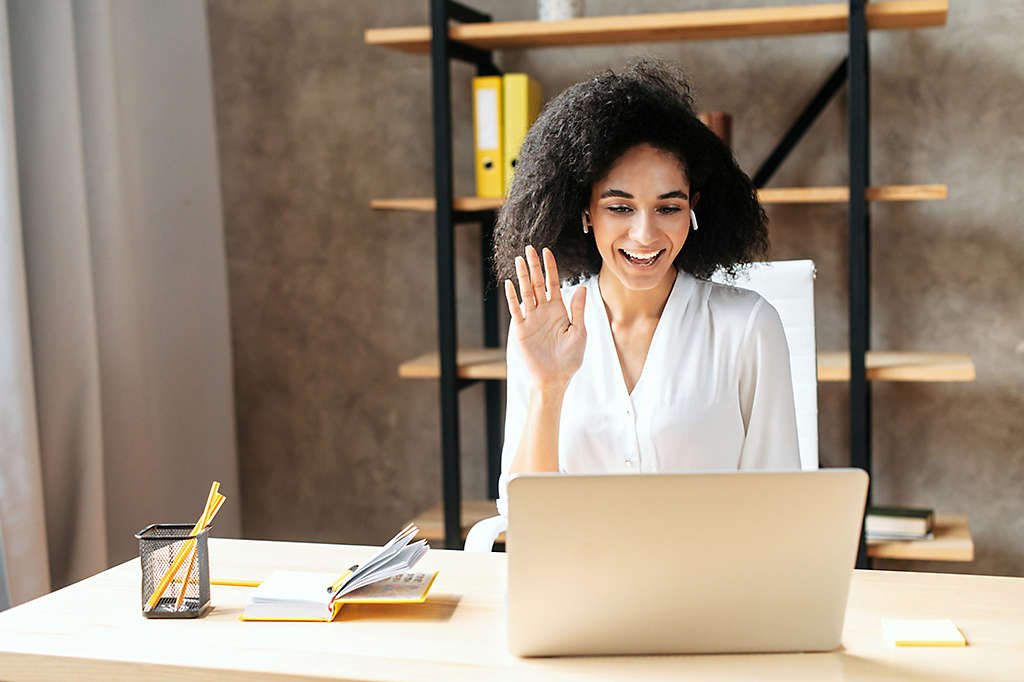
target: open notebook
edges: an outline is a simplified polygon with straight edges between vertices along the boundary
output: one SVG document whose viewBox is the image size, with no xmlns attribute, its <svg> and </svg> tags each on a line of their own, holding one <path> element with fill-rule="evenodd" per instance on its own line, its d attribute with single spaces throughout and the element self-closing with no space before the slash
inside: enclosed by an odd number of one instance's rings
<svg viewBox="0 0 1024 682">
<path fill-rule="evenodd" d="M 342 606 L 348 603 L 415 603 L 424 602 L 437 573 L 413 573 L 409 571 L 430 548 L 426 540 L 410 542 L 419 530 L 415 525 L 409 525 L 383 547 L 379 553 L 361 566 L 353 566 L 340 577 L 335 573 L 288 571 L 275 571 L 255 589 L 247 601 L 241 620 L 331 621 L 337 616 Z"/>
</svg>

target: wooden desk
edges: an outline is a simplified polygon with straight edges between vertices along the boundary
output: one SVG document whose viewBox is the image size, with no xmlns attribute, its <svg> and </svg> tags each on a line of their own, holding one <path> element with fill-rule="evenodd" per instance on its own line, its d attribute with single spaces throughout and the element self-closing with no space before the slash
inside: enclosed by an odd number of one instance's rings
<svg viewBox="0 0 1024 682">
<path fill-rule="evenodd" d="M 841 650 L 820 654 L 794 654 L 518 659 L 505 651 L 504 614 L 505 555 L 433 550 L 420 565 L 441 571 L 427 604 L 407 606 L 346 606 L 335 623 L 244 623 L 237 619 L 250 588 L 212 587 L 215 608 L 204 620 L 146 620 L 141 616 L 137 560 L 0 614 L 0 680 L 72 679 L 81 680 L 279 680 L 283 679 L 438 680 L 575 680 L 594 677 L 606 680 L 733 679 L 786 680 L 1024 680 L 1024 579 L 873 571 L 854 572 Z M 273 569 L 333 570 L 370 557 L 374 548 L 214 539 L 210 542 L 213 577 L 263 577 Z M 970 641 L 967 648 L 933 649 L 887 649 L 881 641 L 880 618 L 884 615 L 912 618 L 950 617 Z"/>
</svg>

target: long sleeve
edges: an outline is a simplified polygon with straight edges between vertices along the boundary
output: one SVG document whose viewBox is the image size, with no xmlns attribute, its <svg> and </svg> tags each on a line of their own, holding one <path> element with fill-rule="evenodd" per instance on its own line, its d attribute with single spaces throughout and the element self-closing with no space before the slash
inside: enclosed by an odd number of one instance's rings
<svg viewBox="0 0 1024 682">
<path fill-rule="evenodd" d="M 739 461 L 739 469 L 795 470 L 800 468 L 799 450 L 788 344 L 777 310 L 761 298 L 752 310 L 740 352 L 739 397 L 745 432 L 745 437 Z"/>
<path fill-rule="evenodd" d="M 507 487 L 510 469 L 517 452 L 518 446 L 525 426 L 528 403 L 528 373 L 520 351 L 518 340 L 513 337 L 511 326 L 506 346 L 507 377 L 506 388 L 506 407 L 504 425 L 504 440 L 501 459 L 501 473 L 499 478 L 497 508 L 502 517 L 507 515 Z"/>
</svg>

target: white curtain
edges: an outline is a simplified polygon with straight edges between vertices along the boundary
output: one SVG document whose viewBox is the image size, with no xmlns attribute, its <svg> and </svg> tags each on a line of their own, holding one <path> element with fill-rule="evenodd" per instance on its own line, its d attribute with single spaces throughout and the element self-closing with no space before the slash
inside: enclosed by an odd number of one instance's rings
<svg viewBox="0 0 1024 682">
<path fill-rule="evenodd" d="M 18 603 L 132 557 L 138 549 L 132 533 L 150 522 L 188 522 L 199 515 L 211 480 L 220 480 L 228 502 L 217 518 L 215 536 L 238 536 L 240 529 L 226 275 L 205 6 L 201 0 L 8 0 L 3 10 L 0 63 L 0 509 L 0 536 L 11 602 Z"/>
</svg>

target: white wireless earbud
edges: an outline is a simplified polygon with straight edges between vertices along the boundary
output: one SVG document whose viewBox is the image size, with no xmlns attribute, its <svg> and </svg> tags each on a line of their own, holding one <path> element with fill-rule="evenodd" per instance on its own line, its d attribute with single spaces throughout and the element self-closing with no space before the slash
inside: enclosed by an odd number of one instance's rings
<svg viewBox="0 0 1024 682">
<path fill-rule="evenodd" d="M 690 215 L 692 227 L 693 230 L 696 231 L 698 230 L 697 218 L 692 208 L 690 211 Z"/>
</svg>

